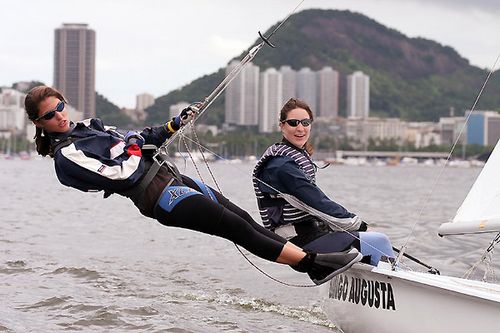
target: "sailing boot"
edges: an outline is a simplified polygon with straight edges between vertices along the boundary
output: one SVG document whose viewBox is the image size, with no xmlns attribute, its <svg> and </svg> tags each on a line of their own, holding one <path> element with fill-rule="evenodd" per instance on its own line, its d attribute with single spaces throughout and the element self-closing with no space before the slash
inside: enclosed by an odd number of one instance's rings
<svg viewBox="0 0 500 333">
<path fill-rule="evenodd" d="M 319 285 L 326 282 L 335 276 L 347 270 L 355 263 L 360 261 L 363 257 L 362 255 L 357 249 L 353 248 L 347 252 L 316 254 L 316 255 L 308 271 L 307 272 L 312 281 L 317 285 Z"/>
</svg>

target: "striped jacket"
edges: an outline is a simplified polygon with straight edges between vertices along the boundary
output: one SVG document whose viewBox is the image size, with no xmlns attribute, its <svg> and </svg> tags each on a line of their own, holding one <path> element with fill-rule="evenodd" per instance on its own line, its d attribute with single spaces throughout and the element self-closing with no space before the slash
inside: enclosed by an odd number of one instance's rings
<svg viewBox="0 0 500 333">
<path fill-rule="evenodd" d="M 265 227 L 272 230 L 284 225 L 308 221 L 318 221 L 331 222 L 338 226 L 335 230 L 358 230 L 362 220 L 337 203 L 329 199 L 315 184 L 315 176 L 316 168 L 309 155 L 305 150 L 299 149 L 285 142 L 275 144 L 268 148 L 257 163 L 253 173 L 253 184 L 262 220 Z"/>
</svg>

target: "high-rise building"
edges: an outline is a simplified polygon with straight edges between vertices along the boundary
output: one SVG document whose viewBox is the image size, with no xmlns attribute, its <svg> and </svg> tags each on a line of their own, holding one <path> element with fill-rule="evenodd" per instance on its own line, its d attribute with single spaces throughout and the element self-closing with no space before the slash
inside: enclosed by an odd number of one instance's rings
<svg viewBox="0 0 500 333">
<path fill-rule="evenodd" d="M 357 71 L 352 74 L 347 76 L 347 114 L 349 118 L 365 118 L 369 117 L 369 77 L 360 71 Z"/>
<path fill-rule="evenodd" d="M 261 89 L 260 94 L 260 100 L 258 124 L 259 132 L 264 133 L 269 133 L 278 131 L 278 127 L 279 111 L 282 105 L 282 97 L 283 87 L 282 74 L 274 68 L 270 68 L 261 73 L 260 84 Z"/>
<path fill-rule="evenodd" d="M 136 110 L 142 110 L 142 111 L 151 106 L 155 103 L 155 99 L 153 95 L 146 93 L 141 93 L 143 94 L 138 94 L 136 97 Z"/>
<path fill-rule="evenodd" d="M 448 145 L 453 145 L 458 139 L 460 143 L 464 142 L 466 137 L 465 117 L 456 117 L 453 116 L 449 117 L 442 117 L 439 119 L 439 123 L 441 135 L 441 143 Z"/>
<path fill-rule="evenodd" d="M 282 78 L 282 87 L 283 85 L 282 93 L 282 105 L 286 103 L 289 99 L 293 97 L 297 97 L 297 72 L 289 66 L 281 66 L 280 71 Z"/>
<path fill-rule="evenodd" d="M 467 144 L 491 145 L 495 145 L 500 137 L 500 113 L 493 111 L 474 111 L 470 116 L 467 125 Z"/>
<path fill-rule="evenodd" d="M 242 85 L 242 81 L 237 76 L 227 87 L 225 91 L 225 113 L 224 122 L 228 124 L 235 124 L 237 121 L 237 114 L 239 114 L 239 110 L 243 108 L 241 104 L 241 92 L 243 88 Z M 238 65 L 238 61 L 231 61 L 226 68 L 226 76 Z"/>
<path fill-rule="evenodd" d="M 2 88 L 0 91 L 0 136 L 2 136 L 2 132 L 13 132 L 24 131 L 27 118 L 25 114 L 24 105 L 24 101 L 26 94 L 16 90 L 8 88 Z"/>
<path fill-rule="evenodd" d="M 88 28 L 88 24 L 64 24 L 55 30 L 54 65 L 54 86 L 64 94 L 70 104 L 83 113 L 84 118 L 95 117 L 95 58 L 96 38 L 95 31 Z"/>
<path fill-rule="evenodd" d="M 311 71 L 311 69 L 307 67 L 303 67 L 297 74 L 297 97 L 307 103 L 310 107 L 314 115 L 318 115 L 317 104 L 317 79 L 316 72 Z"/>
<path fill-rule="evenodd" d="M 338 117 L 339 89 L 339 73 L 330 67 L 324 67 L 323 69 L 317 72 L 318 80 L 318 107 L 319 107 L 317 115 L 321 117 L 334 118 Z"/>
<path fill-rule="evenodd" d="M 259 67 L 249 62 L 239 74 L 228 86 L 225 93 L 225 123 L 232 125 L 248 126 L 257 125 L 258 123 L 258 115 L 259 71 Z M 226 74 L 230 73 L 239 62 L 237 61 L 233 61 L 226 67 Z"/>
</svg>

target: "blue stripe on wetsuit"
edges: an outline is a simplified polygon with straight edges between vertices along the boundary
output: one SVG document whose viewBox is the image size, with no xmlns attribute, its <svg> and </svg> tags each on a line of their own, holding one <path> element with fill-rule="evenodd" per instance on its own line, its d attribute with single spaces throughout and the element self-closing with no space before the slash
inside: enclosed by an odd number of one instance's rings
<svg viewBox="0 0 500 333">
<path fill-rule="evenodd" d="M 167 212 L 171 212 L 176 205 L 181 201 L 186 198 L 195 195 L 201 195 L 203 194 L 189 187 L 185 186 L 168 186 L 164 191 L 161 196 L 158 205 Z"/>
<path fill-rule="evenodd" d="M 193 180 L 198 186 L 206 197 L 208 197 L 215 202 L 218 203 L 218 201 L 213 191 L 205 184 L 199 180 L 197 179 L 193 179 Z"/>
</svg>

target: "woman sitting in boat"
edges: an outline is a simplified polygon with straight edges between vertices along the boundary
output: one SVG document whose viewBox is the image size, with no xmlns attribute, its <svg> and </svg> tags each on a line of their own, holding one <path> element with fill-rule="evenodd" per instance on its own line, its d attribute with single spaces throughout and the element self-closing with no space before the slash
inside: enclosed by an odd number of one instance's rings
<svg viewBox="0 0 500 333">
<path fill-rule="evenodd" d="M 192 105 L 184 110 L 176 117 L 161 126 L 146 128 L 140 132 L 129 132 L 124 136 L 111 127 L 104 126 L 100 119 L 95 118 L 76 123 L 70 122 L 65 106 L 66 101 L 61 93 L 51 87 L 39 86 L 32 89 L 25 98 L 25 107 L 28 117 L 36 126 L 35 140 L 37 152 L 43 156 L 48 155 L 53 158 L 58 179 L 64 185 L 83 191 L 104 191 L 105 197 L 116 193 L 131 199 L 143 215 L 156 219 L 163 225 L 184 228 L 222 237 L 242 246 L 256 255 L 268 260 L 290 265 L 300 272 L 306 272 L 319 281 L 326 279 L 336 271 L 345 269 L 362 258 L 359 253 L 334 253 L 317 255 L 311 252 L 306 252 L 255 222 L 249 214 L 232 203 L 218 192 L 200 182 L 179 173 L 173 164 L 167 161 L 163 154 L 145 154 L 142 148 L 144 144 L 160 145 L 182 126 L 192 120 L 196 114 L 196 107 Z"/>
<path fill-rule="evenodd" d="M 367 225 L 361 218 L 327 197 L 316 184 L 315 177 L 317 168 L 311 158 L 313 146 L 308 142 L 313 121 L 313 114 L 310 108 L 305 102 L 292 97 L 283 107 L 280 113 L 280 128 L 283 136 L 282 141 L 269 147 L 258 162 L 253 173 L 253 182 L 261 217 L 265 227 L 306 250 L 320 253 L 346 251 L 352 248 L 358 249 L 365 257 L 364 261 L 376 266 L 382 256 L 393 258 L 394 254 L 388 236 L 378 232 L 367 232 Z"/>
</svg>

